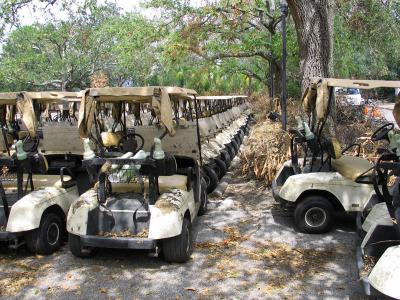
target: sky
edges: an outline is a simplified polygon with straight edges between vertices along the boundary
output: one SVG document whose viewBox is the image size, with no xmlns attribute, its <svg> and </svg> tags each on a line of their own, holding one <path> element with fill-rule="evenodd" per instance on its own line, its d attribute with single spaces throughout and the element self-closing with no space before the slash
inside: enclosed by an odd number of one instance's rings
<svg viewBox="0 0 400 300">
<path fill-rule="evenodd" d="M 29 25 L 36 22 L 44 23 L 48 15 L 44 14 L 41 10 L 35 11 L 31 6 L 27 6 L 20 10 L 19 14 L 20 18 L 20 23 L 23 25 Z M 148 14 L 150 17 L 151 11 L 147 10 L 140 7 L 141 0 L 109 0 L 109 2 L 114 2 L 125 12 L 139 11 L 145 15 Z M 60 5 L 56 2 L 55 4 L 49 7 L 49 11 L 58 19 L 66 19 L 67 17 L 66 13 L 63 13 L 60 8 Z M 44 7 L 46 5 L 40 3 L 38 0 L 33 1 L 40 7 Z M 100 3 L 106 1 L 100 0 Z M 82 2 L 78 0 L 77 2 Z"/>
</svg>

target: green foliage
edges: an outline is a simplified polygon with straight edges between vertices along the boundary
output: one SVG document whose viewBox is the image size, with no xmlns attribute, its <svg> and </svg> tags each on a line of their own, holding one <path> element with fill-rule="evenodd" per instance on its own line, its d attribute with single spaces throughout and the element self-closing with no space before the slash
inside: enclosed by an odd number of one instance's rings
<svg viewBox="0 0 400 300">
<path fill-rule="evenodd" d="M 185 86 L 196 89 L 200 93 L 244 93 L 248 91 L 266 91 L 270 83 L 270 65 L 275 67 L 275 88 L 279 90 L 280 77 L 281 43 L 279 1 L 275 0 L 275 10 L 272 1 L 257 0 L 253 1 L 228 0 L 212 1 L 200 4 L 196 1 L 178 0 L 146 0 L 144 5 L 155 10 L 155 17 L 150 20 L 139 13 L 124 13 L 112 2 L 92 0 L 43 0 L 27 1 L 3 0 L 0 6 L 0 34 L 7 28 L 10 34 L 4 35 L 0 55 L 0 91 L 14 90 L 81 89 L 90 86 L 90 76 L 98 71 L 108 74 L 110 85 L 170 85 Z M 367 0 L 337 0 L 335 22 L 334 65 L 335 76 L 382 79 L 397 79 L 400 74 L 398 62 L 400 58 L 400 0 L 383 1 Z M 299 96 L 300 90 L 298 43 L 294 25 L 289 15 L 287 29 L 287 47 L 288 57 L 287 66 L 289 96 Z M 28 5 L 37 10 L 45 10 L 54 3 L 69 16 L 67 20 L 48 19 L 44 24 L 37 23 L 27 26 L 19 26 L 18 9 Z"/>
<path fill-rule="evenodd" d="M 400 68 L 398 64 L 400 57 L 400 1 L 396 0 L 383 2 L 372 0 L 341 0 L 337 2 L 338 10 L 335 21 L 335 75 L 339 77 L 348 77 L 372 79 L 398 79 L 400 72 Z"/>
</svg>

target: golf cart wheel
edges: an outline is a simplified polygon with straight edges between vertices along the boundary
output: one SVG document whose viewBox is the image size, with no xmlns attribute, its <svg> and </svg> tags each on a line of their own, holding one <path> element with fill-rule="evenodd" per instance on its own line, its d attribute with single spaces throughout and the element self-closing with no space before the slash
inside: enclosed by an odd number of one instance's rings
<svg viewBox="0 0 400 300">
<path fill-rule="evenodd" d="M 226 144 L 226 148 L 229 154 L 231 160 L 232 162 L 235 157 L 237 155 L 235 154 L 235 150 L 232 144 Z"/>
<path fill-rule="evenodd" d="M 237 144 L 238 146 L 238 150 L 240 148 L 241 142 L 239 137 L 237 133 L 234 138 L 234 140 Z"/>
<path fill-rule="evenodd" d="M 188 218 L 184 218 L 182 224 L 182 230 L 180 235 L 170 238 L 165 239 L 162 241 L 163 255 L 165 260 L 169 262 L 183 263 L 189 260 L 191 254 L 193 249 L 192 231 L 191 224 L 190 220 Z"/>
<path fill-rule="evenodd" d="M 294 213 L 294 219 L 296 228 L 301 232 L 308 233 L 324 233 L 330 231 L 334 218 L 334 208 L 330 202 L 326 197 L 319 195 L 311 195 L 313 196 L 308 196 L 301 200 L 301 202 L 297 204 Z"/>
<path fill-rule="evenodd" d="M 200 201 L 200 207 L 198 213 L 199 216 L 203 215 L 206 213 L 208 204 L 207 185 L 207 184 L 204 178 L 202 178 L 201 181 Z"/>
<path fill-rule="evenodd" d="M 223 160 L 222 160 L 218 158 L 217 159 L 216 157 L 215 162 L 219 170 L 218 179 L 220 179 L 225 175 L 227 171 L 227 167 Z"/>
<path fill-rule="evenodd" d="M 225 164 L 228 169 L 231 164 L 231 159 L 229 154 L 227 150 L 222 150 L 221 153 L 221 158 L 222 160 Z"/>
<path fill-rule="evenodd" d="M 73 255 L 77 257 L 84 258 L 91 256 L 94 252 L 94 249 L 92 248 L 84 248 L 82 245 L 81 241 L 80 236 L 69 233 L 68 240 L 70 249 Z"/>
<path fill-rule="evenodd" d="M 42 254 L 47 255 L 52 253 L 56 251 L 61 247 L 64 234 L 64 222 L 58 214 L 52 213 L 47 213 L 42 216 L 39 228 L 33 230 L 27 233 L 25 237 L 27 246 L 30 252 L 38 254 Z"/>
<path fill-rule="evenodd" d="M 239 150 L 239 146 L 235 140 L 233 138 L 231 142 L 231 143 L 234 149 L 235 155 L 236 157 L 236 153 L 237 154 Z"/>
<path fill-rule="evenodd" d="M 214 191 L 218 184 L 218 177 L 215 171 L 210 167 L 206 165 L 202 167 L 205 173 L 205 179 L 207 183 L 207 193 L 210 193 Z"/>
</svg>

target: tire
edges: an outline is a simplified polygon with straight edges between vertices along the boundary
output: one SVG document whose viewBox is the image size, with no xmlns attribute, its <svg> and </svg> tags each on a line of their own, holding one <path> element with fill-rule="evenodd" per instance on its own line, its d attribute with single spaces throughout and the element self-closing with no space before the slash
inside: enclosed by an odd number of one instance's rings
<svg viewBox="0 0 400 300">
<path fill-rule="evenodd" d="M 236 154 L 235 155 L 235 150 L 232 144 L 231 143 L 224 145 L 226 146 L 226 150 L 228 151 L 230 158 L 231 161 L 235 158 Z"/>
<path fill-rule="evenodd" d="M 331 230 L 334 219 L 334 208 L 330 201 L 326 197 L 318 195 L 311 195 L 313 196 L 308 196 L 301 200 L 301 202 L 296 205 L 294 212 L 294 219 L 295 225 L 298 231 L 306 233 L 323 233 L 327 232 Z"/>
<path fill-rule="evenodd" d="M 224 150 L 222 150 L 221 153 L 221 158 L 225 164 L 227 168 L 229 168 L 231 164 L 231 159 L 228 151 Z"/>
<path fill-rule="evenodd" d="M 241 142 L 242 144 L 245 136 L 245 134 L 243 130 L 244 129 L 240 129 L 239 135 L 241 140 Z"/>
<path fill-rule="evenodd" d="M 198 213 L 199 217 L 200 216 L 204 215 L 207 211 L 208 201 L 207 188 L 207 184 L 206 182 L 202 177 L 201 182 L 200 201 L 200 207 Z"/>
<path fill-rule="evenodd" d="M 72 254 L 77 257 L 84 258 L 91 256 L 94 252 L 95 249 L 91 248 L 83 248 L 82 244 L 81 243 L 80 236 L 69 233 L 69 238 L 68 236 L 70 251 L 71 249 Z"/>
<path fill-rule="evenodd" d="M 25 237 L 26 243 L 28 248 L 30 252 L 37 254 L 41 254 L 46 255 L 53 253 L 58 250 L 61 246 L 63 241 L 64 233 L 64 223 L 62 219 L 58 214 L 54 213 L 47 213 L 42 216 L 39 228 L 33 230 L 27 233 Z"/>
<path fill-rule="evenodd" d="M 170 238 L 162 240 L 163 256 L 166 261 L 170 262 L 183 263 L 189 260 L 191 254 L 193 249 L 192 231 L 191 224 L 190 220 L 188 218 L 184 218 L 182 224 L 182 231 L 180 235 Z"/>
<path fill-rule="evenodd" d="M 227 167 L 224 162 L 224 161 L 218 158 L 214 159 L 215 162 L 218 167 L 219 171 L 219 174 L 218 179 L 220 179 L 225 175 L 227 171 Z"/>
<path fill-rule="evenodd" d="M 207 192 L 208 194 L 214 191 L 218 184 L 218 177 L 214 170 L 208 166 L 207 165 L 202 167 L 204 171 L 206 176 L 207 176 L 206 180 L 207 184 Z"/>
<path fill-rule="evenodd" d="M 237 144 L 238 146 L 238 150 L 240 146 L 241 145 L 240 140 L 238 136 L 238 134 L 235 134 L 233 139 Z"/>
<path fill-rule="evenodd" d="M 239 150 L 239 146 L 235 140 L 233 139 L 231 142 L 232 145 L 234 149 L 235 155 L 236 156 Z"/>
</svg>

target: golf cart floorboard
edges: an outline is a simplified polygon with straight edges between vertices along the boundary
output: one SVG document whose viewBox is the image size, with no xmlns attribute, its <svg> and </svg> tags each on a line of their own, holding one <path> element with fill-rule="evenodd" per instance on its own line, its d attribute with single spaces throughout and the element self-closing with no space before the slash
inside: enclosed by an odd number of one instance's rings
<svg viewBox="0 0 400 300">
<path fill-rule="evenodd" d="M 127 249 L 151 250 L 156 248 L 156 240 L 147 238 L 141 238 L 119 237 L 110 237 L 96 236 L 86 235 L 81 237 L 82 246 L 89 247 L 110 248 Z"/>
<path fill-rule="evenodd" d="M 11 232 L 4 231 L 0 231 L 0 242 L 6 242 L 14 239 L 18 237 L 18 234 Z"/>
</svg>

